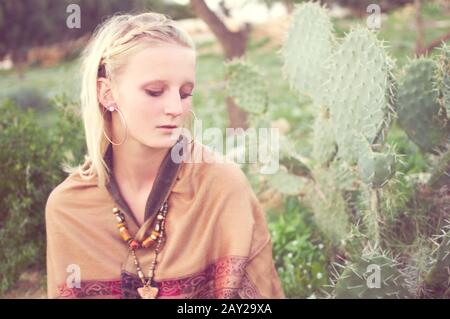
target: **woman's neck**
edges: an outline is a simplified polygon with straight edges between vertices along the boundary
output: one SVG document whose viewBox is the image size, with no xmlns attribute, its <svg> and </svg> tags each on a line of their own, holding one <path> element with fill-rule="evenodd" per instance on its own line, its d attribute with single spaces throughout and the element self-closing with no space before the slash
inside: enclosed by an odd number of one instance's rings
<svg viewBox="0 0 450 319">
<path fill-rule="evenodd" d="M 134 193 L 140 193 L 148 190 L 148 186 L 152 184 L 155 179 L 161 164 L 169 149 L 155 148 L 151 148 L 134 141 L 129 140 L 119 146 L 113 146 L 113 173 L 116 180 L 119 185 L 124 186 Z"/>
</svg>

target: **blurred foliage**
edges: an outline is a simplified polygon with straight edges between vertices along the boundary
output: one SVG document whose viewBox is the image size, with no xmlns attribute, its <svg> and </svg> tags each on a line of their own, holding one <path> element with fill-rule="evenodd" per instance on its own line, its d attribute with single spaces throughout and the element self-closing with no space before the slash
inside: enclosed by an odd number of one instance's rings
<svg viewBox="0 0 450 319">
<path fill-rule="evenodd" d="M 0 58 L 10 52 L 14 61 L 23 59 L 28 49 L 32 47 L 60 42 L 64 40 L 77 38 L 91 31 L 107 16 L 119 11 L 126 11 L 143 7 L 139 0 L 123 1 L 119 0 L 101 1 L 75 0 L 64 0 L 60 1 L 50 0 L 42 0 L 38 1 L 28 0 L 5 0 L 0 2 Z M 66 20 L 72 12 L 66 12 L 68 4 L 75 4 L 79 5 L 81 13 L 81 28 L 71 28 L 67 27 Z"/>
<path fill-rule="evenodd" d="M 188 5 L 179 4 L 175 2 L 170 2 L 162 0 L 142 0 L 144 8 L 153 11 L 163 13 L 175 20 L 193 18 L 195 18 L 195 15 L 192 10 L 190 6 Z"/>
<path fill-rule="evenodd" d="M 328 1 L 323 1 L 330 5 L 333 4 L 337 4 L 349 8 L 354 12 L 364 15 L 366 14 L 367 7 L 372 4 L 379 5 L 383 13 L 392 10 L 410 3 L 414 3 L 414 0 L 380 0 L 376 1 L 370 0 L 330 0 Z"/>
<path fill-rule="evenodd" d="M 111 15 L 121 12 L 138 12 L 150 10 L 166 14 L 175 19 L 190 18 L 194 16 L 189 6 L 166 2 L 162 0 L 130 0 L 126 1 L 118 0 L 99 1 L 81 0 L 2 0 L 0 4 L 0 58 L 11 52 L 13 61 L 24 61 L 28 49 L 37 46 L 49 45 L 71 39 L 76 39 L 93 31 L 95 27 Z M 67 11 L 70 4 L 78 5 L 80 9 L 80 28 L 69 28 L 66 21 L 74 11 Z"/>
<path fill-rule="evenodd" d="M 50 192 L 65 176 L 61 168 L 63 162 L 74 164 L 81 160 L 83 152 L 83 132 L 79 118 L 72 110 L 72 106 L 62 97 L 51 106 L 58 115 L 58 122 L 50 131 L 39 125 L 39 119 L 36 113 L 30 109 L 24 111 L 9 101 L 3 102 L 0 106 L 0 129 L 2 133 L 0 137 L 0 170 L 0 241 L 2 245 L 0 252 L 0 274 L 0 293 L 4 292 L 16 282 L 22 272 L 29 267 L 45 270 L 45 203 Z"/>
</svg>

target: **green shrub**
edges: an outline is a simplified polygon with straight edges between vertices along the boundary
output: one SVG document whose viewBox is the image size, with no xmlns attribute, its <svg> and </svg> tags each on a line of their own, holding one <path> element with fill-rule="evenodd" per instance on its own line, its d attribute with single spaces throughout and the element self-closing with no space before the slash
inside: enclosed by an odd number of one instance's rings
<svg viewBox="0 0 450 319">
<path fill-rule="evenodd" d="M 0 134 L 0 166 L 0 241 L 2 245 L 0 252 L 0 294 L 12 287 L 23 271 L 30 267 L 45 270 L 45 206 L 48 195 L 53 188 L 64 179 L 66 175 L 61 168 L 61 163 L 65 161 L 70 163 L 80 159 L 83 152 L 83 133 L 79 119 L 72 111 L 73 106 L 66 102 L 64 98 L 60 98 L 50 106 L 53 111 L 58 113 L 58 119 L 57 124 L 49 130 L 39 125 L 40 120 L 36 112 L 30 110 L 24 111 L 9 100 L 0 105 Z"/>
</svg>

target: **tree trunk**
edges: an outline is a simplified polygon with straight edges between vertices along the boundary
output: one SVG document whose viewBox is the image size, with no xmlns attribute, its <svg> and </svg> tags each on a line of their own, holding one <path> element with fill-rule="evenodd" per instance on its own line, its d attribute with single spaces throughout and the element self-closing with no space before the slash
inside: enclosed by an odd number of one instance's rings
<svg viewBox="0 0 450 319">
<path fill-rule="evenodd" d="M 293 4 L 292 0 L 284 0 L 282 1 L 289 15 L 290 14 L 293 12 L 294 8 L 294 2 Z"/>
<path fill-rule="evenodd" d="M 24 81 L 25 77 L 25 72 L 27 68 L 28 64 L 27 61 L 26 50 L 19 48 L 15 49 L 13 49 L 11 53 L 11 58 L 16 71 L 19 79 Z"/>
<path fill-rule="evenodd" d="M 190 0 L 191 5 L 195 14 L 205 22 L 218 40 L 224 52 L 225 58 L 226 60 L 230 60 L 236 57 L 240 57 L 245 54 L 248 37 L 250 29 L 248 25 L 244 28 L 236 32 L 230 31 L 214 12 L 209 9 L 204 0 Z M 248 128 L 247 115 L 244 111 L 239 108 L 230 96 L 226 100 L 229 118 L 229 126 L 232 128 L 241 128 L 246 129 Z"/>
<path fill-rule="evenodd" d="M 435 40 L 430 43 L 425 47 L 424 47 L 422 51 L 416 52 L 416 53 L 418 56 L 427 54 L 430 51 L 434 48 L 440 46 L 442 43 L 447 41 L 450 40 L 450 33 L 448 33 L 441 36 L 441 37 Z"/>
<path fill-rule="evenodd" d="M 415 0 L 414 2 L 416 14 L 416 23 L 417 35 L 415 52 L 417 56 L 418 55 L 424 51 L 424 42 L 425 34 L 423 21 L 422 12 L 422 1 L 420 0 Z"/>
</svg>

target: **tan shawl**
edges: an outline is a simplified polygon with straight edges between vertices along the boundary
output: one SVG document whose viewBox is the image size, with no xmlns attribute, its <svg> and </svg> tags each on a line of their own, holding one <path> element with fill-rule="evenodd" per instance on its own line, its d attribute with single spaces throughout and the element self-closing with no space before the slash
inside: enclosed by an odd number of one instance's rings
<svg viewBox="0 0 450 319">
<path fill-rule="evenodd" d="M 154 278 L 159 290 L 159 298 L 285 298 L 273 261 L 271 241 L 264 213 L 245 175 L 237 164 L 230 162 L 201 144 L 196 142 L 189 147 L 189 154 L 201 154 L 209 160 L 198 163 L 183 163 L 176 165 L 166 157 L 160 168 L 146 207 L 146 221 L 139 229 L 126 203 L 118 191 L 113 176 L 107 187 L 98 187 L 96 178 L 86 180 L 76 173 L 71 174 L 53 190 L 48 199 L 46 209 L 48 298 L 139 298 L 135 290 L 142 285 L 136 274 L 136 269 L 126 244 L 119 236 L 112 208 L 117 205 L 121 208 L 126 217 L 129 229 L 138 239 L 143 237 L 153 220 L 155 208 L 164 200 L 157 190 L 168 188 L 168 213 L 166 223 L 167 238 L 158 257 Z M 139 261 L 146 275 L 153 256 L 153 249 L 137 250 Z M 113 149 L 109 148 L 105 156 L 108 165 L 112 165 L 110 158 Z M 222 161 L 218 163 L 211 163 L 212 159 Z"/>
</svg>

